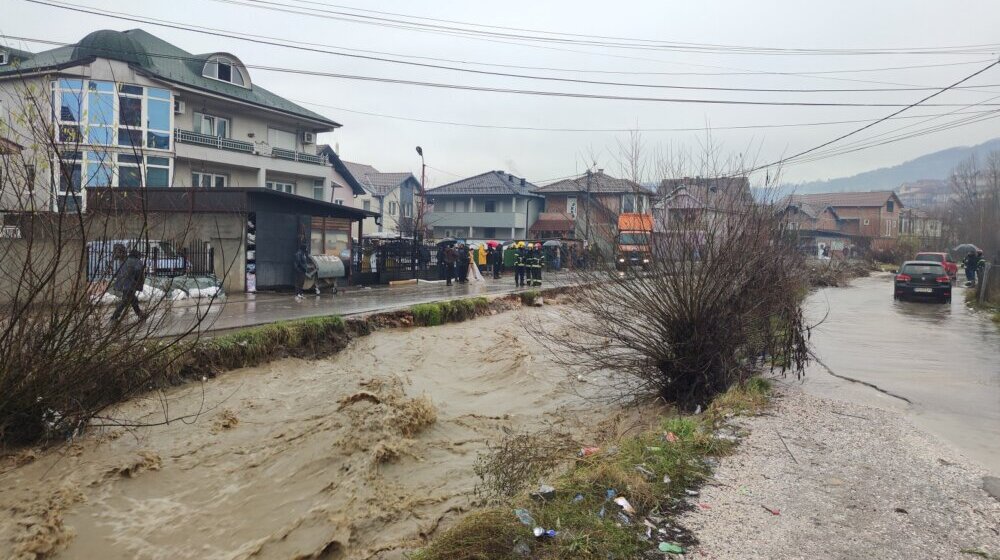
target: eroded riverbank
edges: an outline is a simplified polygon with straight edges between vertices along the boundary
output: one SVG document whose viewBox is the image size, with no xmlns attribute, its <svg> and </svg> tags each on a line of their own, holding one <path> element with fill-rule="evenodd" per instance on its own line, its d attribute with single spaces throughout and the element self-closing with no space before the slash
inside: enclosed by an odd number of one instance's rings
<svg viewBox="0 0 1000 560">
<path fill-rule="evenodd" d="M 467 322 L 426 329 L 393 329 L 358 338 L 333 358 L 315 361 L 288 359 L 227 374 L 124 405 L 115 414 L 123 419 L 159 422 L 165 406 L 172 418 L 202 412 L 196 420 L 138 429 L 108 429 L 94 433 L 69 446 L 46 452 L 26 451 L 3 466 L 0 476 L 0 549 L 5 557 L 53 553 L 54 558 L 159 559 L 314 558 L 401 558 L 403 550 L 419 544 L 443 522 L 469 509 L 475 482 L 472 466 L 480 450 L 504 428 L 536 430 L 548 426 L 581 435 L 594 427 L 609 410 L 590 398 L 603 392 L 599 378 L 583 383 L 568 375 L 521 326 L 526 314 L 546 313 L 545 309 L 524 309 Z"/>
</svg>

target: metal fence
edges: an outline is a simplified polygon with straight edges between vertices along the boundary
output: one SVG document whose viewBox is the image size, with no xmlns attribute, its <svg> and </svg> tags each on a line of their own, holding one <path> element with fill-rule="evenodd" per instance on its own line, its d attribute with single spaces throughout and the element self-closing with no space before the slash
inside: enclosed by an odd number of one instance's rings
<svg viewBox="0 0 1000 560">
<path fill-rule="evenodd" d="M 389 239 L 365 239 L 352 253 L 352 282 L 356 284 L 383 284 L 392 281 L 413 279 L 434 280 L 440 279 L 436 258 L 437 247 L 407 238 L 401 237 Z"/>
<path fill-rule="evenodd" d="M 127 240 L 95 240 L 87 243 L 86 252 L 87 281 L 111 280 L 132 249 L 139 250 L 141 259 L 146 264 L 146 276 L 167 277 L 174 277 L 186 275 L 211 275 L 215 274 L 214 259 L 214 250 L 208 242 L 192 242 L 186 247 L 177 248 L 165 241 Z"/>
<path fill-rule="evenodd" d="M 986 263 L 979 280 L 977 296 L 978 300 L 983 303 L 993 302 L 1000 303 L 1000 270 L 998 270 L 997 265 L 992 263 Z"/>
</svg>

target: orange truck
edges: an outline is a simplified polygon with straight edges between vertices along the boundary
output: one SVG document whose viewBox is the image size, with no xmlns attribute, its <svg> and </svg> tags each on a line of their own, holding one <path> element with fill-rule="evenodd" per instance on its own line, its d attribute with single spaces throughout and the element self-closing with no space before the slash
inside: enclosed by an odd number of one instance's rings
<svg viewBox="0 0 1000 560">
<path fill-rule="evenodd" d="M 628 213 L 619 214 L 618 223 L 618 236 L 616 244 L 616 268 L 622 271 L 629 268 L 640 267 L 646 270 L 650 265 L 652 258 L 652 245 L 653 223 L 652 216 L 648 214 Z"/>
</svg>

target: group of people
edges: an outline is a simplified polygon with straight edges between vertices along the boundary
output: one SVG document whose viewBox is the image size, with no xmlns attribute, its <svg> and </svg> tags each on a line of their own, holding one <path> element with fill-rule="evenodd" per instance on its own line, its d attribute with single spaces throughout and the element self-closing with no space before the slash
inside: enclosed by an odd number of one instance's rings
<svg viewBox="0 0 1000 560">
<path fill-rule="evenodd" d="M 437 260 L 440 271 L 440 276 L 446 280 L 447 285 L 451 285 L 453 281 L 465 284 L 471 280 L 481 281 L 483 273 L 490 275 L 495 279 L 501 279 L 505 266 L 505 248 L 500 245 L 481 246 L 477 248 L 471 248 L 462 242 L 451 245 L 445 244 L 438 246 Z M 540 286 L 542 281 L 542 271 L 545 261 L 541 243 L 526 243 L 521 240 L 507 249 L 513 252 L 513 264 L 515 285 L 519 287 Z"/>
<path fill-rule="evenodd" d="M 968 252 L 963 262 L 965 268 L 966 278 L 969 286 L 973 286 L 977 285 L 977 274 L 982 275 L 986 262 L 984 258 L 982 249 Z"/>
</svg>

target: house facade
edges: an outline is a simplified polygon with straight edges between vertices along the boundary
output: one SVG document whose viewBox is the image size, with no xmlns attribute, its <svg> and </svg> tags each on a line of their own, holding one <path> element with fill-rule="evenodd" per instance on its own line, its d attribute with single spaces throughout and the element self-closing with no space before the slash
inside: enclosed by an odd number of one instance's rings
<svg viewBox="0 0 1000 560">
<path fill-rule="evenodd" d="M 651 214 L 653 191 L 632 181 L 611 176 L 600 169 L 571 179 L 567 179 L 536 188 L 534 192 L 545 198 L 545 210 L 532 227 L 532 235 L 539 238 L 564 238 L 584 240 L 596 245 L 607 254 L 613 254 L 620 214 Z"/>
<path fill-rule="evenodd" d="M 91 32 L 79 42 L 39 53 L 12 51 L 0 60 L 0 105 L 4 122 L 18 138 L 34 138 L 23 154 L 32 163 L 34 181 L 28 181 L 15 199 L 5 199 L 5 212 L 79 212 L 89 219 L 88 201 L 100 201 L 98 212 L 122 211 L 123 230 L 115 235 L 139 235 L 128 230 L 135 221 L 142 230 L 154 222 L 159 231 L 145 234 L 171 240 L 180 230 L 225 254 L 228 263 L 216 263 L 216 274 L 227 273 L 226 288 L 237 292 L 252 284 L 257 270 L 276 272 L 260 278 L 273 278 L 274 286 L 284 285 L 292 255 L 299 244 L 309 245 L 313 254 L 342 254 L 350 251 L 352 224 L 367 215 L 333 203 L 351 191 L 326 157 L 317 153 L 316 134 L 333 131 L 341 125 L 256 85 L 248 68 L 231 52 L 192 54 L 141 29 Z M 137 208 L 127 200 L 156 198 L 158 215 L 145 215 L 149 208 Z M 282 196 L 273 199 L 252 192 L 270 190 Z"/>
<path fill-rule="evenodd" d="M 367 234 L 391 237 L 413 235 L 418 213 L 421 209 L 422 185 L 411 172 L 382 172 L 370 165 L 344 161 L 345 177 L 350 176 L 353 181 L 360 185 L 363 191 L 354 202 L 356 207 L 376 213 L 378 217 L 367 219 L 360 228 Z"/>
<path fill-rule="evenodd" d="M 86 203 L 82 194 L 87 188 L 180 186 L 197 188 L 262 187 L 300 196 L 330 200 L 334 188 L 332 166 L 317 153 L 315 139 L 318 133 L 334 131 L 340 124 L 290 102 L 253 83 L 251 74 L 235 55 L 223 52 L 191 54 L 140 29 L 125 31 L 96 31 L 77 43 L 36 54 L 17 52 L 0 71 L 0 94 L 6 111 L 16 111 L 25 101 L 25 91 L 51 92 L 54 141 L 63 155 L 55 163 L 59 182 L 39 175 L 39 206 L 53 209 Z"/>
<path fill-rule="evenodd" d="M 531 191 L 537 187 L 524 179 L 502 171 L 490 171 L 429 190 L 427 194 L 429 206 L 433 209 L 426 214 L 426 225 L 436 239 L 451 237 L 473 240 L 525 239 L 529 237 L 529 229 L 538 217 L 543 205 L 543 198 Z"/>
<path fill-rule="evenodd" d="M 836 251 L 855 247 L 877 250 L 891 248 L 898 241 L 904 211 L 902 203 L 893 191 L 874 191 L 870 192 L 853 192 L 792 195 L 783 200 L 779 207 L 786 229 L 795 232 L 804 245 L 820 245 L 825 243 Z"/>
</svg>

